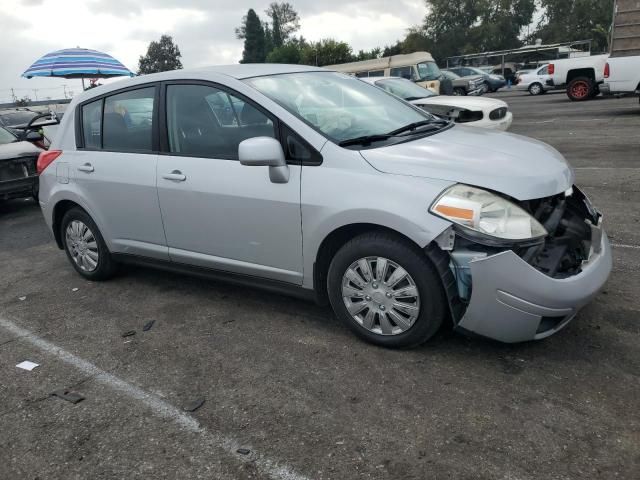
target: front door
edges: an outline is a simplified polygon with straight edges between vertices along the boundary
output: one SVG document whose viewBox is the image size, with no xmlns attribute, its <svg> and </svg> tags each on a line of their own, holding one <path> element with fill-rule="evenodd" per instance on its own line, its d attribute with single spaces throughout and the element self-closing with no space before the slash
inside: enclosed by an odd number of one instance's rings
<svg viewBox="0 0 640 480">
<path fill-rule="evenodd" d="M 298 284 L 302 284 L 302 247 L 300 197 L 300 166 L 292 164 L 288 183 L 278 184 L 270 182 L 268 167 L 250 167 L 241 165 L 238 160 L 238 144 L 245 139 L 260 136 L 276 137 L 275 120 L 237 95 L 209 85 L 185 84 L 168 84 L 166 88 L 166 117 L 168 154 L 159 156 L 157 175 L 158 192 L 170 258 L 174 262 L 182 263 Z"/>
</svg>

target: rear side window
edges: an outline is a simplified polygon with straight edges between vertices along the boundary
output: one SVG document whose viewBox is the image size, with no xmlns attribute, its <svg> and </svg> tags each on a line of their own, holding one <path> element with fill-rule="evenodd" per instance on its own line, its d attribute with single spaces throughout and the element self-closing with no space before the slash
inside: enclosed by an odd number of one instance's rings
<svg viewBox="0 0 640 480">
<path fill-rule="evenodd" d="M 166 94 L 167 130 L 170 152 L 179 154 L 228 159 L 238 159 L 238 144 L 246 139 L 261 136 L 275 137 L 275 127 L 271 119 L 251 104 L 223 90 L 213 87 L 201 85 L 168 85 Z"/>
<path fill-rule="evenodd" d="M 84 147 L 89 148 L 97 149 L 101 148 L 101 132 L 102 110 L 102 99 L 90 103 L 82 106 L 82 120 Z"/>
<path fill-rule="evenodd" d="M 103 148 L 109 150 L 140 151 L 147 151 L 152 150 L 152 137 L 153 111 L 155 92 L 155 87 L 149 87 L 122 93 L 105 98 L 103 120 Z"/>
<path fill-rule="evenodd" d="M 548 66 L 546 66 L 544 67 L 538 71 L 538 75 L 548 75 Z"/>
<path fill-rule="evenodd" d="M 369 71 L 368 74 L 369 77 L 380 77 L 384 76 L 384 70 L 377 70 L 375 71 Z"/>
</svg>

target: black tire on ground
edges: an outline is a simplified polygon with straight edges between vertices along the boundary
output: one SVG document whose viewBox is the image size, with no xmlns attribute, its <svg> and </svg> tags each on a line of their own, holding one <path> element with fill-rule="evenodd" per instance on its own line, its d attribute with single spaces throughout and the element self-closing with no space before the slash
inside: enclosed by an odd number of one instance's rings
<svg viewBox="0 0 640 480">
<path fill-rule="evenodd" d="M 484 83 L 483 81 L 482 92 L 484 94 L 490 92 L 491 92 L 491 88 L 489 83 L 485 81 Z"/>
<path fill-rule="evenodd" d="M 116 270 L 117 265 L 113 260 L 104 240 L 97 226 L 90 216 L 82 209 L 78 207 L 74 207 L 67 211 L 63 217 L 60 226 L 60 233 L 65 252 L 71 264 L 78 273 L 86 279 L 94 281 L 106 280 L 114 275 Z M 66 231 L 69 224 L 76 219 L 85 224 L 93 234 L 97 245 L 98 255 L 97 267 L 91 271 L 83 270 L 72 257 L 66 237 Z"/>
<path fill-rule="evenodd" d="M 389 233 L 372 233 L 363 234 L 349 241 L 336 253 L 329 267 L 327 283 L 329 298 L 335 314 L 359 337 L 376 345 L 393 348 L 408 348 L 422 344 L 434 335 L 443 323 L 448 314 L 447 302 L 441 280 L 433 265 L 424 252 L 407 240 Z M 420 309 L 417 318 L 411 327 L 403 332 L 393 335 L 384 335 L 375 333 L 367 329 L 355 320 L 348 311 L 342 297 L 342 284 L 343 276 L 351 264 L 363 257 L 383 257 L 396 263 L 409 273 L 416 285 L 420 298 Z"/>
<path fill-rule="evenodd" d="M 35 183 L 32 189 L 32 198 L 36 201 L 34 202 L 39 203 L 39 183 Z"/>
<path fill-rule="evenodd" d="M 466 96 L 467 94 L 466 90 L 464 88 L 460 87 L 457 87 L 453 89 L 453 95 L 458 96 Z"/>
<path fill-rule="evenodd" d="M 593 97 L 593 94 L 595 85 L 592 79 L 585 77 L 577 77 L 570 81 L 567 87 L 567 96 L 573 101 L 584 101 L 588 100 Z"/>
<path fill-rule="evenodd" d="M 540 95 L 544 93 L 544 89 L 541 83 L 536 82 L 536 83 L 531 84 L 528 89 L 530 94 L 535 96 L 536 95 Z"/>
</svg>

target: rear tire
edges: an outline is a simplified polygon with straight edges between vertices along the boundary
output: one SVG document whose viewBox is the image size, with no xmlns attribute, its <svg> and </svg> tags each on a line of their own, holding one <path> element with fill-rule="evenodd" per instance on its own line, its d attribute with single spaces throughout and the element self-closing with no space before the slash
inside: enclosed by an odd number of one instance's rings
<svg viewBox="0 0 640 480">
<path fill-rule="evenodd" d="M 372 232 L 360 235 L 346 243 L 336 254 L 330 264 L 327 282 L 329 298 L 335 314 L 360 338 L 377 345 L 392 348 L 407 348 L 422 344 L 434 335 L 445 320 L 448 310 L 445 294 L 439 275 L 423 251 L 408 241 L 392 234 Z M 369 265 L 369 279 L 362 268 Z M 351 281 L 354 273 L 359 284 Z M 403 279 L 395 283 L 394 275 Z"/>
<path fill-rule="evenodd" d="M 534 83 L 529 86 L 529 93 L 534 96 L 540 95 L 545 92 L 544 91 L 543 86 L 539 83 Z"/>
<path fill-rule="evenodd" d="M 577 77 L 570 81 L 567 87 L 567 96 L 573 101 L 584 101 L 588 100 L 593 97 L 594 87 L 595 87 L 594 83 L 590 78 L 586 77 Z"/>
<path fill-rule="evenodd" d="M 87 280 L 96 281 L 105 280 L 113 276 L 116 270 L 116 265 L 97 226 L 90 216 L 82 208 L 75 207 L 66 212 L 61 222 L 60 233 L 64 249 L 71 264 L 78 273 Z"/>
</svg>

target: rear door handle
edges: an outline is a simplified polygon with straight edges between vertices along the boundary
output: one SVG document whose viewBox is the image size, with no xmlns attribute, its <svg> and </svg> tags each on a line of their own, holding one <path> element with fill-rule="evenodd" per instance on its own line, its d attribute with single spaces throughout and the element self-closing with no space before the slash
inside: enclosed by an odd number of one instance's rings
<svg viewBox="0 0 640 480">
<path fill-rule="evenodd" d="M 181 182 L 186 180 L 186 175 L 182 174 L 183 173 L 178 170 L 173 170 L 171 173 L 165 174 L 161 177 L 167 180 L 176 181 L 177 181 Z"/>
<path fill-rule="evenodd" d="M 89 163 L 85 163 L 85 164 L 78 167 L 77 170 L 80 171 L 89 173 L 94 172 L 94 167 Z"/>
</svg>

